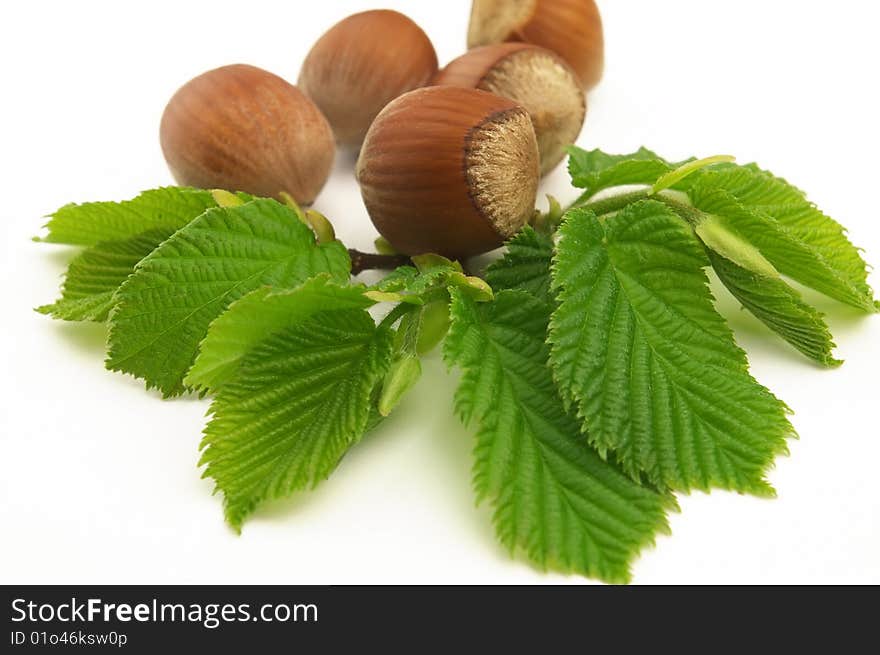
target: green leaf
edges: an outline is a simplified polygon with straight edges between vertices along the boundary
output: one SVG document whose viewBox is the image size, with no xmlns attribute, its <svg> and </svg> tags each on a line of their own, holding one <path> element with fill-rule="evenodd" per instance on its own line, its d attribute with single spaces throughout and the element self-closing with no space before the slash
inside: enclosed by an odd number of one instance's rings
<svg viewBox="0 0 880 655">
<path fill-rule="evenodd" d="M 464 370 L 456 396 L 456 410 L 465 424 L 478 423 L 474 473 L 478 499 L 490 499 L 494 507 L 494 524 L 499 538 L 510 551 L 520 548 L 537 564 L 617 583 L 629 581 L 631 563 L 642 547 L 653 543 L 656 534 L 668 532 L 665 510 L 674 506 L 671 498 L 634 482 L 590 448 L 575 418 L 566 412 L 547 366 L 548 350 L 545 340 L 550 306 L 522 291 L 500 291 L 493 302 L 479 305 L 453 289 L 453 325 L 445 345 L 445 358 Z"/>
<path fill-rule="evenodd" d="M 386 417 L 400 404 L 404 396 L 414 387 L 421 377 L 422 372 L 419 348 L 423 339 L 423 330 L 426 326 L 424 321 L 427 307 L 435 308 L 440 302 L 433 302 L 428 305 L 413 306 L 400 305 L 382 320 L 384 325 L 392 325 L 398 322 L 397 317 L 401 314 L 394 336 L 392 362 L 389 370 L 382 382 L 377 405 L 377 410 L 381 416 Z M 428 340 L 437 343 L 442 340 L 443 334 L 438 340 L 436 334 L 432 334 Z M 435 323 L 427 326 L 431 331 L 438 327 Z M 445 299 L 448 303 L 448 296 L 444 291 Z M 446 328 L 448 331 L 448 319 Z"/>
<path fill-rule="evenodd" d="M 74 245 L 91 246 L 104 242 L 126 240 L 152 230 L 160 230 L 167 233 L 173 233 L 200 215 L 207 209 L 218 206 L 210 191 L 173 187 L 165 187 L 144 192 L 132 200 L 120 202 L 96 202 L 66 205 L 51 215 L 46 227 L 50 233 L 41 241 Z"/>
<path fill-rule="evenodd" d="M 634 478 L 643 472 L 656 484 L 684 491 L 715 487 L 763 495 L 774 493 L 764 477 L 775 456 L 786 451 L 786 438 L 794 434 L 784 405 L 749 375 L 746 355 L 738 348 L 725 321 L 716 313 L 704 269 L 709 263 L 704 249 L 687 224 L 659 201 L 643 201 L 630 206 L 603 223 L 587 210 L 572 210 L 562 227 L 554 266 L 554 282 L 559 292 L 560 303 L 551 324 L 552 362 L 556 380 L 566 399 L 576 406 L 593 444 L 603 453 L 610 450 Z"/>
<path fill-rule="evenodd" d="M 110 369 L 129 373 L 145 380 L 149 388 L 157 387 L 166 397 L 184 392 L 183 378 L 194 362 L 198 348 L 210 325 L 231 303 L 259 287 L 291 288 L 320 273 L 328 273 L 341 283 L 349 279 L 350 263 L 346 249 L 338 242 L 316 246 L 313 233 L 297 219 L 292 210 L 272 200 L 255 200 L 239 207 L 211 209 L 179 231 L 139 264 L 135 272 L 117 292 L 117 307 L 112 316 L 107 364 Z"/>
<path fill-rule="evenodd" d="M 420 378 L 422 373 L 421 363 L 417 356 L 405 355 L 394 361 L 382 384 L 381 394 L 377 406 L 379 414 L 384 417 L 389 416 L 400 403 L 405 395 L 414 387 Z"/>
<path fill-rule="evenodd" d="M 689 186 L 688 179 L 698 172 L 709 167 L 721 164 L 731 163 L 735 161 L 735 157 L 728 155 L 717 155 L 704 158 L 698 160 L 694 159 L 688 161 L 658 179 L 651 188 L 651 194 L 656 195 L 662 191 L 677 188 Z"/>
<path fill-rule="evenodd" d="M 206 465 L 204 476 L 213 478 L 224 497 L 225 518 L 238 531 L 246 517 L 262 502 L 285 497 L 296 491 L 315 486 L 329 476 L 347 450 L 362 438 L 370 417 L 374 387 L 386 372 L 391 356 L 390 330 L 378 328 L 365 310 L 339 310 L 319 313 L 308 320 L 277 332 L 249 352 L 229 382 L 220 388 L 210 410 L 212 417 L 205 430 L 201 465 Z"/>
<path fill-rule="evenodd" d="M 438 257 L 427 262 L 420 270 L 410 266 L 400 266 L 370 288 L 373 290 L 385 293 L 397 293 L 408 296 L 418 296 L 435 287 L 444 286 L 451 276 L 463 273 L 460 264 Z"/>
<path fill-rule="evenodd" d="M 378 405 L 382 389 L 382 384 L 377 384 L 374 388 L 370 400 L 370 405 L 369 414 L 364 431 L 365 435 L 378 428 L 387 418 L 380 413 Z"/>
<path fill-rule="evenodd" d="M 489 266 L 486 272 L 486 280 L 495 291 L 506 289 L 517 289 L 522 290 L 542 300 L 549 301 L 552 295 L 550 289 L 550 269 L 554 246 L 552 237 L 527 226 L 507 242 L 504 256 Z"/>
<path fill-rule="evenodd" d="M 424 355 L 430 352 L 442 342 L 448 332 L 450 324 L 449 304 L 448 299 L 444 299 L 432 302 L 426 305 L 420 310 L 421 316 L 421 323 L 416 344 L 416 354 Z"/>
<path fill-rule="evenodd" d="M 822 314 L 804 302 L 799 294 L 780 278 L 763 276 L 742 267 L 709 249 L 709 258 L 720 280 L 747 310 L 803 354 L 824 366 L 832 367 L 840 365 L 842 361 L 833 357 L 834 344 L 832 336 Z"/>
<path fill-rule="evenodd" d="M 742 238 L 737 231 L 731 228 L 726 219 L 720 216 L 703 214 L 697 210 L 687 210 L 699 217 L 693 228 L 697 236 L 708 249 L 746 270 L 768 279 L 780 279 L 780 274 L 775 268 L 752 243 Z"/>
<path fill-rule="evenodd" d="M 591 176 L 612 168 L 619 164 L 631 161 L 666 161 L 656 153 L 643 147 L 633 153 L 617 155 L 609 154 L 599 149 L 587 150 L 573 145 L 568 147 L 569 160 L 568 167 L 569 173 L 576 187 L 585 188 L 579 182 L 583 182 L 584 176 Z"/>
<path fill-rule="evenodd" d="M 416 268 L 409 266 L 400 266 L 392 271 L 380 281 L 370 287 L 370 289 L 384 293 L 396 293 L 405 291 L 411 288 L 419 278 L 419 273 Z"/>
<path fill-rule="evenodd" d="M 73 259 L 68 268 L 60 299 L 53 304 L 40 307 L 36 310 L 60 320 L 105 322 L 114 304 L 114 294 L 120 286 L 133 272 L 137 264 L 173 233 L 168 231 L 154 230 L 122 241 L 106 242 L 90 247 Z"/>
<path fill-rule="evenodd" d="M 361 285 L 339 286 L 328 274 L 321 274 L 292 289 L 277 289 L 265 287 L 254 290 L 230 305 L 228 309 L 211 323 L 194 365 L 187 375 L 184 382 L 188 387 L 215 390 L 230 379 L 247 353 L 256 345 L 278 331 L 304 321 L 321 312 L 346 309 L 365 309 L 375 304 L 364 295 L 367 288 Z"/>
<path fill-rule="evenodd" d="M 585 196 L 592 196 L 604 189 L 616 186 L 639 184 L 652 185 L 662 176 L 674 170 L 678 166 L 664 160 L 653 152 L 644 148 L 628 155 L 610 155 L 598 150 L 587 151 L 572 145 L 569 149 L 569 171 L 574 186 L 586 190 Z"/>
<path fill-rule="evenodd" d="M 867 267 L 858 250 L 849 240 L 843 227 L 818 209 L 799 189 L 753 166 L 723 166 L 702 173 L 689 192 L 694 206 L 705 212 L 722 216 L 739 235 L 754 244 L 781 273 L 834 299 L 869 312 L 880 310 L 867 280 Z"/>
</svg>

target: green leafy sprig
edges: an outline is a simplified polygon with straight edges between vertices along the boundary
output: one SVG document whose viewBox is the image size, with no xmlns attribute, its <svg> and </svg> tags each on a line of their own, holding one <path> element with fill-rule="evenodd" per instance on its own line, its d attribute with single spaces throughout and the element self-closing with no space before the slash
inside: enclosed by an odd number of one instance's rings
<svg viewBox="0 0 880 655">
<path fill-rule="evenodd" d="M 582 194 L 565 210 L 556 202 L 507 243 L 504 254 L 478 278 L 438 255 L 404 258 L 380 240 L 375 255 L 345 249 L 327 219 L 313 210 L 304 212 L 288 197 L 277 201 L 220 191 L 168 188 L 149 191 L 128 202 L 67 205 L 51 216 L 44 241 L 83 247 L 69 266 L 60 299 L 37 310 L 63 320 L 109 322 L 108 368 L 134 375 L 167 397 L 191 391 L 212 396 L 199 462 L 222 496 L 226 519 L 237 532 L 261 504 L 313 486 L 330 476 L 345 453 L 394 411 L 422 376 L 421 359 L 442 342 L 445 361 L 462 372 L 453 409 L 476 432 L 474 484 L 478 499 L 490 502 L 499 541 L 543 567 L 577 573 L 614 583 L 626 582 L 640 550 L 668 531 L 667 512 L 677 510 L 674 493 L 719 488 L 765 496 L 774 494 L 765 474 L 794 434 L 789 408 L 750 375 L 745 354 L 716 308 L 707 273 L 711 269 L 742 306 L 793 347 L 822 367 L 838 366 L 832 337 L 821 313 L 809 305 L 789 279 L 868 314 L 880 310 L 867 281 L 867 266 L 842 227 L 809 202 L 800 190 L 753 165 L 737 166 L 726 156 L 672 163 L 645 149 L 626 156 L 572 148 L 568 170 Z M 370 288 L 352 278 L 369 267 L 394 269 Z"/>
</svg>

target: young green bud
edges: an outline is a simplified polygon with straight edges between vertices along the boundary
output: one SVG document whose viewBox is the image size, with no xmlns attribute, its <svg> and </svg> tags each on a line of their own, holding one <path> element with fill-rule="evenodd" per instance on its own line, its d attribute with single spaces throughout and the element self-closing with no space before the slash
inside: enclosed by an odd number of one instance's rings
<svg viewBox="0 0 880 655">
<path fill-rule="evenodd" d="M 364 292 L 365 297 L 377 303 L 397 303 L 401 302 L 405 299 L 401 294 L 374 290 Z"/>
<path fill-rule="evenodd" d="M 418 255 L 411 257 L 412 262 L 420 272 L 424 272 L 429 269 L 436 267 L 449 266 L 461 271 L 462 269 L 460 264 L 440 255 L 430 253 Z"/>
<path fill-rule="evenodd" d="M 418 357 L 404 357 L 393 364 L 384 381 L 378 405 L 379 413 L 386 418 L 400 402 L 403 397 L 416 383 L 421 375 L 421 365 Z"/>
<path fill-rule="evenodd" d="M 374 242 L 374 246 L 377 252 L 378 253 L 384 255 L 395 255 L 399 254 L 390 243 L 388 240 L 381 236 L 376 238 Z"/>
<path fill-rule="evenodd" d="M 336 235 L 332 223 L 322 214 L 312 209 L 310 209 L 305 212 L 307 223 L 315 233 L 318 244 L 322 244 L 331 243 L 336 240 Z"/>
<path fill-rule="evenodd" d="M 548 194 L 547 196 L 549 207 L 547 214 L 547 218 L 551 225 L 558 226 L 561 222 L 565 211 L 558 199 L 553 196 Z"/>
<path fill-rule="evenodd" d="M 696 233 L 704 244 L 719 254 L 743 268 L 768 278 L 779 278 L 780 274 L 776 269 L 763 255 L 758 248 L 735 233 L 727 226 L 721 217 L 714 215 L 707 215 L 706 219 L 700 222 L 695 228 Z"/>
<path fill-rule="evenodd" d="M 444 300 L 431 303 L 422 309 L 421 325 L 417 343 L 417 352 L 421 355 L 426 354 L 435 348 L 445 337 L 450 327 L 450 315 L 448 302 Z"/>
<path fill-rule="evenodd" d="M 297 201 L 290 194 L 285 191 L 282 191 L 277 195 L 286 206 L 293 210 L 299 220 L 304 224 L 308 226 L 309 224 L 305 213 Z"/>
<path fill-rule="evenodd" d="M 240 206 L 244 204 L 244 200 L 232 193 L 228 191 L 220 189 L 213 189 L 211 194 L 218 206 L 224 208 L 230 208 Z"/>
<path fill-rule="evenodd" d="M 491 301 L 494 297 L 494 293 L 490 285 L 481 278 L 473 276 L 466 276 L 462 273 L 455 273 L 449 276 L 449 283 L 459 288 L 466 293 L 470 297 L 477 302 L 486 302 Z"/>
</svg>

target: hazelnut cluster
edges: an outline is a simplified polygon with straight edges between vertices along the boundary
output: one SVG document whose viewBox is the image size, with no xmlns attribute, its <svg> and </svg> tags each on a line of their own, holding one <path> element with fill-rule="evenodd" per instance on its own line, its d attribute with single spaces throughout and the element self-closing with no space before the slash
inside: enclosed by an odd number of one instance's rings
<svg viewBox="0 0 880 655">
<path fill-rule="evenodd" d="M 426 33 L 408 17 L 391 10 L 376 10 L 355 14 L 334 25 L 315 43 L 302 65 L 296 87 L 270 72 L 248 65 L 225 66 L 200 75 L 180 88 L 167 105 L 159 128 L 162 149 L 174 178 L 182 185 L 237 190 L 268 197 L 291 196 L 300 204 L 311 205 L 329 178 L 337 146 L 360 149 L 356 170 L 365 206 L 377 230 L 400 253 L 411 255 L 432 252 L 460 259 L 496 248 L 523 226 L 533 214 L 539 179 L 563 161 L 566 146 L 577 139 L 586 117 L 585 92 L 599 81 L 603 66 L 602 20 L 593 0 L 474 0 L 468 36 L 469 51 L 439 71 L 436 52 Z"/>
</svg>

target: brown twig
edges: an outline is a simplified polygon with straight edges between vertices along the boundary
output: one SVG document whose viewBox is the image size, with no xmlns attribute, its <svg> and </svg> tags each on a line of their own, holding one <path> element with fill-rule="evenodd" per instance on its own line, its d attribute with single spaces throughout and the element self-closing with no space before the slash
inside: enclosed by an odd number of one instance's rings
<svg viewBox="0 0 880 655">
<path fill-rule="evenodd" d="M 368 270 L 393 270 L 401 266 L 412 265 L 410 258 L 405 255 L 387 255 L 361 252 L 355 249 L 348 249 L 352 264 L 352 275 L 356 276 L 361 273 Z"/>
</svg>

